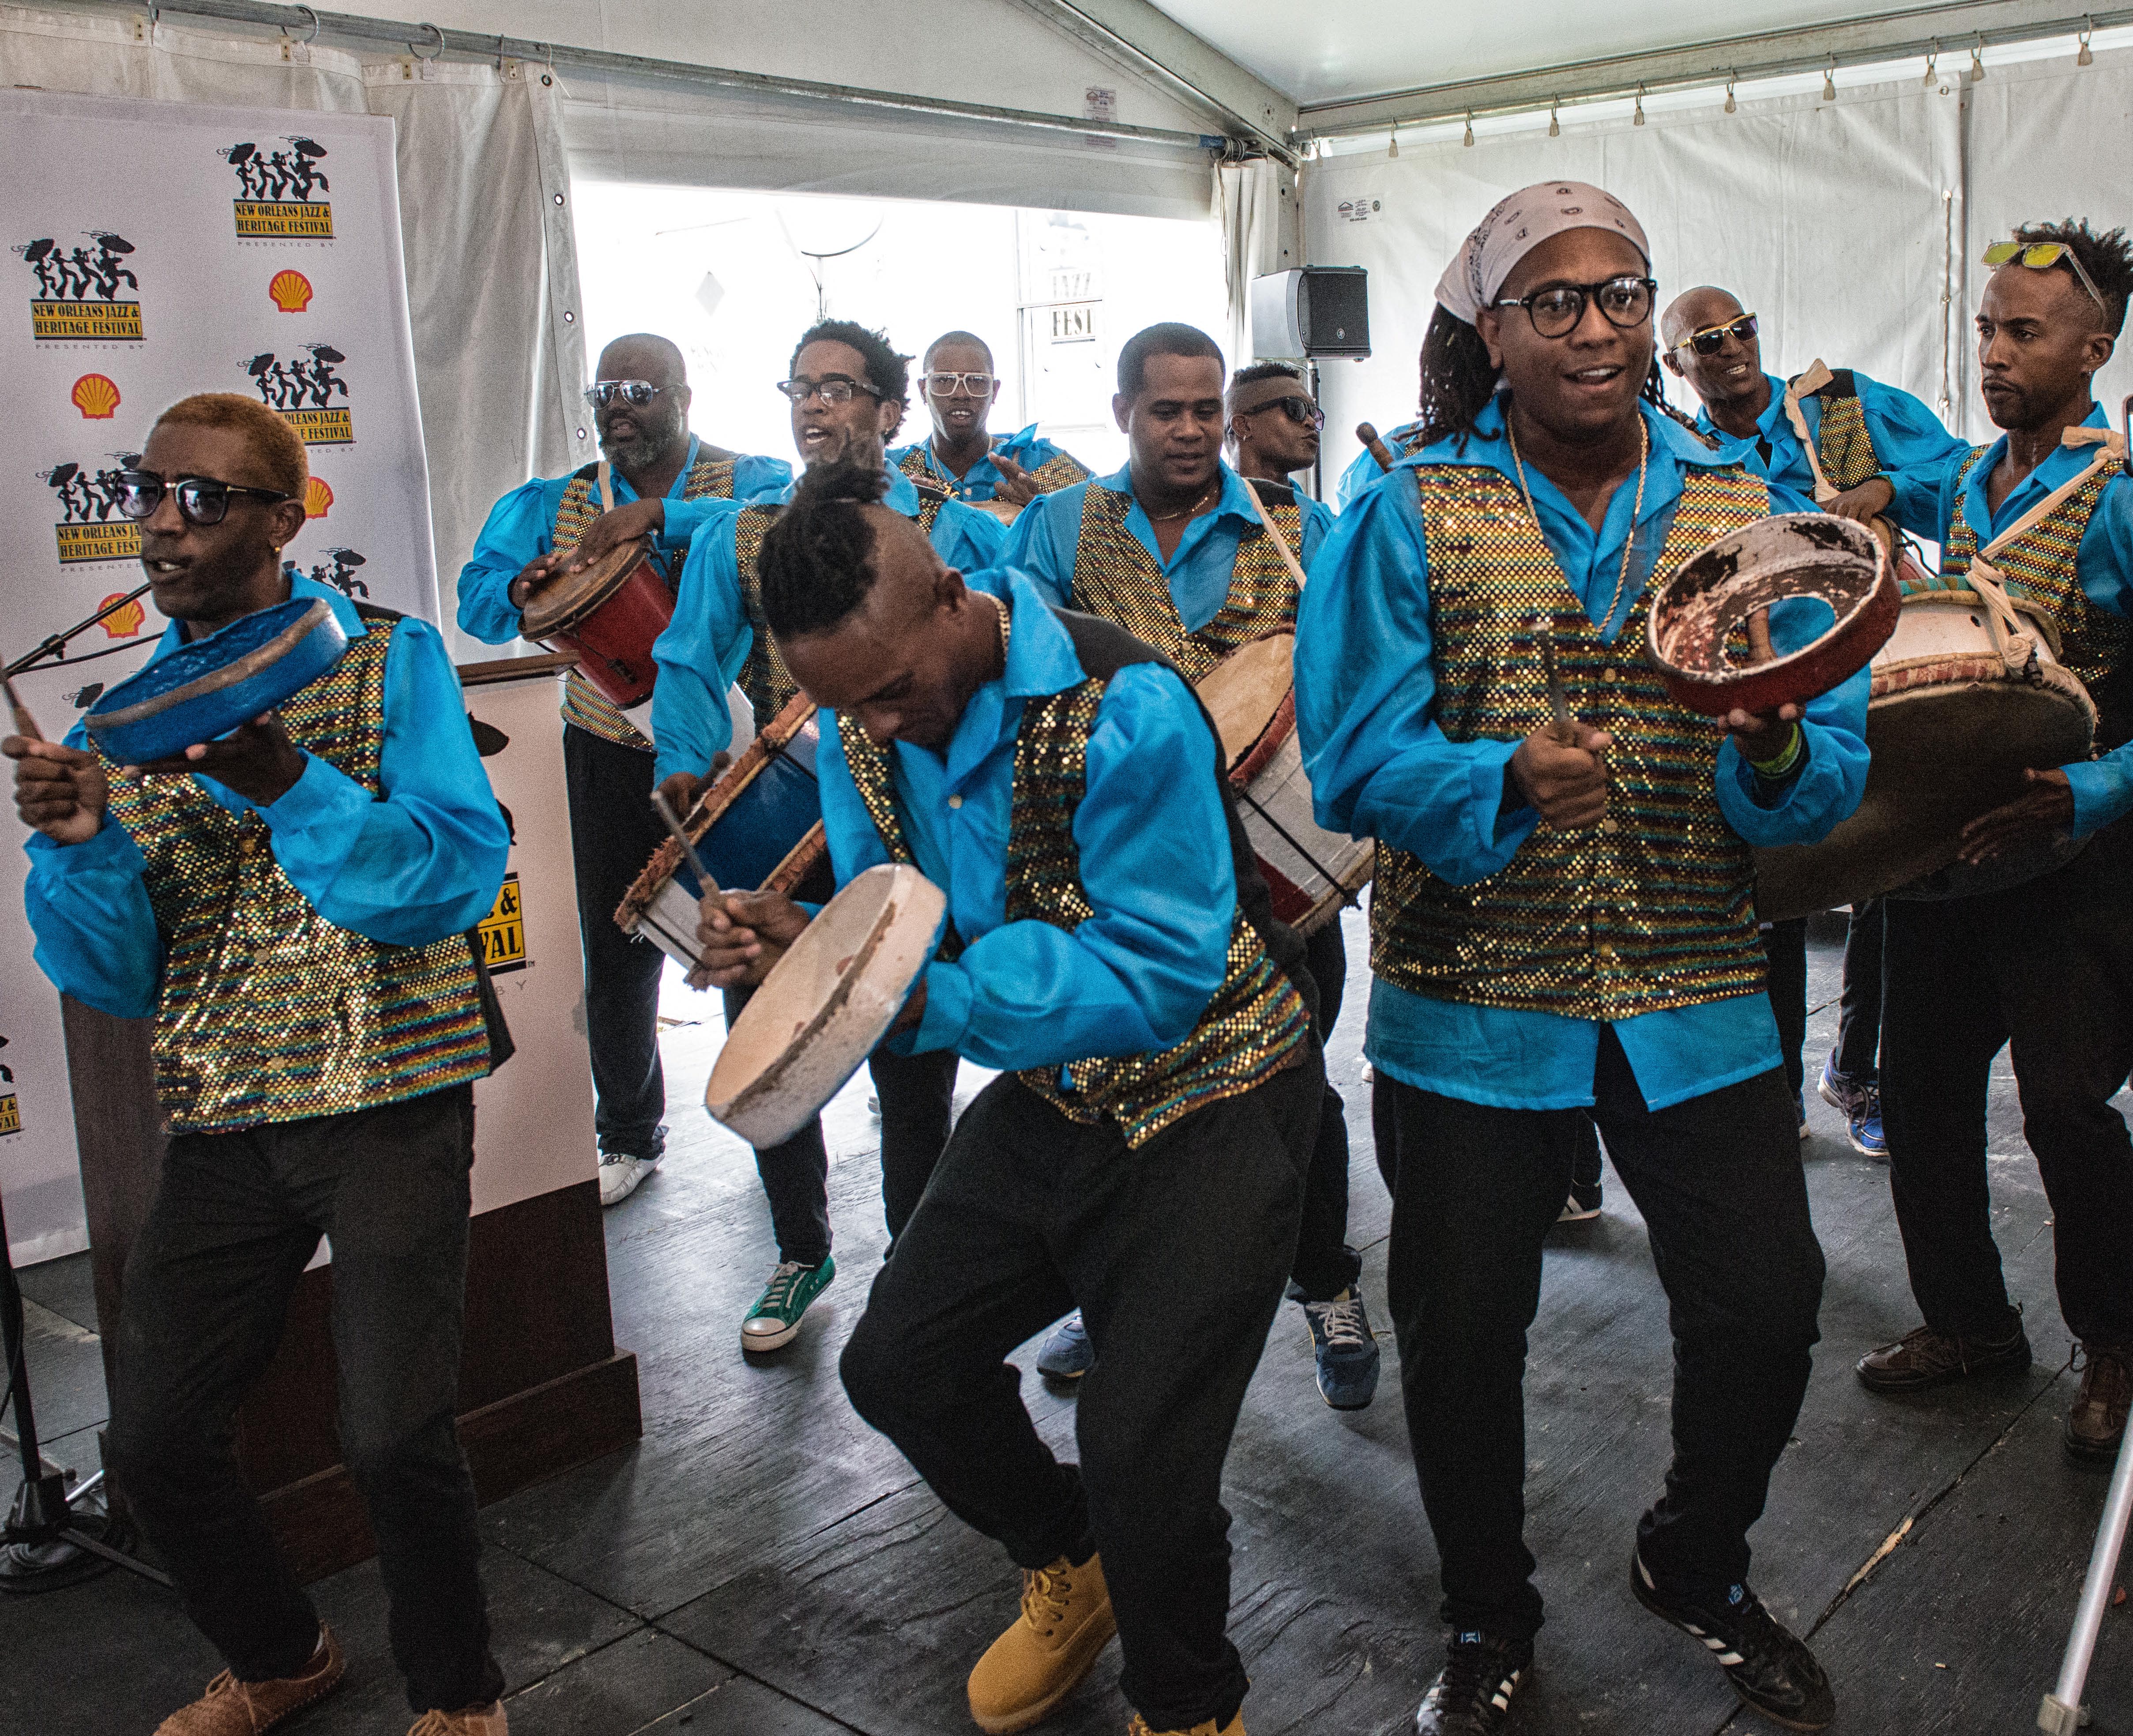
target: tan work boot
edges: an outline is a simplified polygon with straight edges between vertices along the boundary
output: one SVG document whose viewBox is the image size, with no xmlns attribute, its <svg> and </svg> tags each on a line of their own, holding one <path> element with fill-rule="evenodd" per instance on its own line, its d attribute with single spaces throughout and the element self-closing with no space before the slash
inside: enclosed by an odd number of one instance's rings
<svg viewBox="0 0 2133 1736">
<path fill-rule="evenodd" d="M 1246 1736 L 1240 1710 L 1229 1723 L 1220 1726 L 1211 1719 L 1196 1724 L 1186 1730 L 1156 1731 L 1137 1713 L 1128 1727 L 1127 1736 Z"/>
<path fill-rule="evenodd" d="M 1063 1556 L 1043 1569 L 1023 1571 L 1020 1617 L 987 1651 L 969 1676 L 968 1694 L 971 1717 L 989 1736 L 1004 1736 L 1028 1729 L 1049 1714 L 1081 1681 L 1117 1628 L 1099 1556 L 1092 1555 L 1087 1562 L 1074 1567 Z"/>
<path fill-rule="evenodd" d="M 305 1669 L 295 1677 L 258 1682 L 239 1682 L 229 1670 L 219 1674 L 209 1684 L 202 1698 L 173 1714 L 159 1725 L 155 1736 L 258 1736 L 326 1696 L 341 1684 L 346 1666 L 343 1652 L 330 1628 L 321 1623 L 317 1646 Z"/>
<path fill-rule="evenodd" d="M 2133 1349 L 2084 1344 L 2086 1363 L 2080 1387 L 2065 1422 L 2063 1440 L 2068 1455 L 2081 1463 L 2109 1465 L 2116 1459 L 2133 1398 Z"/>
<path fill-rule="evenodd" d="M 424 1713 L 408 1733 L 408 1736 L 507 1736 L 507 1721 L 500 1700 L 449 1712 L 434 1710 Z"/>
</svg>

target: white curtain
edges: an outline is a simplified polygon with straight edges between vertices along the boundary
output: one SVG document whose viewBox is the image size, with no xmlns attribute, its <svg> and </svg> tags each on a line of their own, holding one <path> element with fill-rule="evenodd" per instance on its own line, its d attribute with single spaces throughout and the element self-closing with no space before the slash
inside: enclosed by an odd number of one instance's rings
<svg viewBox="0 0 2133 1736">
<path fill-rule="evenodd" d="M 1249 325 L 1249 286 L 1254 278 L 1282 269 L 1281 233 L 1282 188 L 1279 167 L 1269 159 L 1216 165 L 1213 178 L 1213 208 L 1224 231 L 1225 279 L 1230 319 L 1226 349 L 1233 368 L 1248 363 L 1254 357 Z"/>
</svg>

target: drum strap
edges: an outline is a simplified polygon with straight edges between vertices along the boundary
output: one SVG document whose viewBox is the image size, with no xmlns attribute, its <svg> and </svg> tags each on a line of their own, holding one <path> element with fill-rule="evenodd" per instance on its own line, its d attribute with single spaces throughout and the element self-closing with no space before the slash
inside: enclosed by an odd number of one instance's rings
<svg viewBox="0 0 2133 1736">
<path fill-rule="evenodd" d="M 1802 396 L 1815 392 L 1832 382 L 1834 376 L 1820 358 L 1817 358 L 1808 369 L 1785 387 L 1783 400 L 1786 416 L 1807 455 L 1813 479 L 1815 500 L 1818 505 L 1834 498 L 1839 491 L 1829 483 L 1820 463 L 1816 440 L 1808 426 L 1801 405 Z"/>
<path fill-rule="evenodd" d="M 1240 475 L 1256 514 L 1300 591 L 1305 587 L 1307 581 L 1305 570 L 1287 541 L 1270 517 L 1253 480 Z M 1301 521 L 1299 517 L 1299 541 L 1301 537 Z"/>
<path fill-rule="evenodd" d="M 2094 445 L 2097 449 L 2089 464 L 2031 508 L 1973 555 L 1966 576 L 1970 586 L 1985 603 L 2001 655 L 2011 672 L 2025 668 L 2034 654 L 2035 638 L 2007 595 L 2005 577 L 1991 558 L 2008 548 L 2089 483 L 2099 472 L 2124 463 L 2126 450 L 2122 438 L 2107 430 L 2069 427 L 2062 438 L 2065 445 Z"/>
<path fill-rule="evenodd" d="M 610 464 L 604 457 L 598 462 L 597 479 L 603 512 L 611 512 L 614 508 Z"/>
</svg>

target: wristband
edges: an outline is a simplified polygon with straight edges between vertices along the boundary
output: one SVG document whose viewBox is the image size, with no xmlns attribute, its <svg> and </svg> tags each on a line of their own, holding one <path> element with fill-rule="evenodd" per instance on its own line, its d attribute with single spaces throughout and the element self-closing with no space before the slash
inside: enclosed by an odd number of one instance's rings
<svg viewBox="0 0 2133 1736">
<path fill-rule="evenodd" d="M 1779 750 L 1768 759 L 1757 759 L 1744 753 L 1744 757 L 1751 769 L 1765 781 L 1781 781 L 1796 769 L 1804 753 L 1804 737 L 1796 721 L 1789 725 L 1786 737 Z"/>
</svg>

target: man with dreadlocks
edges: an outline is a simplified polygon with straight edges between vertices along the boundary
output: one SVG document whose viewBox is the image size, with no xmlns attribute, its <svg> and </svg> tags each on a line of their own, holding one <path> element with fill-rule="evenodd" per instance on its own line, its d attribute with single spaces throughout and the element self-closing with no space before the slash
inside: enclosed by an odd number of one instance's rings
<svg viewBox="0 0 2133 1736">
<path fill-rule="evenodd" d="M 1191 325 L 1166 322 L 1137 333 L 1120 348 L 1114 416 L 1129 441 L 1129 463 L 1115 474 L 1047 495 L 1025 509 L 1013 529 L 1007 564 L 1033 576 L 1054 603 L 1115 622 L 1158 650 L 1196 684 L 1238 647 L 1269 633 L 1293 632 L 1299 590 L 1274 539 L 1278 532 L 1302 561 L 1311 561 L 1334 522 L 1325 507 L 1280 481 L 1255 482 L 1264 517 L 1243 478 L 1222 459 L 1224 440 L 1237 418 L 1295 397 L 1301 386 L 1293 376 L 1256 377 L 1225 397 L 1223 358 L 1212 338 Z M 1380 1360 L 1360 1286 L 1361 1257 L 1347 1242 L 1350 1152 L 1341 1100 L 1327 1088 L 1293 1272 L 1292 1297 L 1301 1305 L 1312 1339 L 1320 1396 L 1336 1410 L 1366 1407 L 1376 1392 Z M 1081 1315 L 1064 1320 L 1041 1350 L 1039 1369 L 1055 1378 L 1080 1378 L 1091 1366 L 1094 1351 Z M 1347 966 L 1338 916 L 1309 937 L 1309 969 L 1332 1012 Z"/>
<path fill-rule="evenodd" d="M 758 564 L 765 537 L 794 493 L 792 483 L 705 526 L 690 546 L 672 623 L 653 647 L 660 673 L 652 705 L 657 786 L 679 815 L 687 812 L 733 739 L 727 691 L 737 683 L 762 729 L 800 690 L 764 627 Z M 831 462 L 885 471 L 885 441 L 907 407 L 910 358 L 897 353 L 884 334 L 848 320 L 824 320 L 802 334 L 780 390 L 789 400 L 795 447 L 807 469 Z M 828 1157 L 818 1120 L 776 1147 L 755 1152 L 779 1255 L 766 1288 L 741 1323 L 743 1349 L 758 1354 L 780 1349 L 798 1334 L 804 1315 L 835 1276 L 827 1186 Z M 869 1061 L 881 1111 L 884 1213 L 892 1244 L 923 1188 L 947 1136 L 956 1070 L 952 1054 L 909 1058 L 882 1052 Z M 915 524 L 947 563 L 973 571 L 992 565 L 1005 539 L 1004 527 L 987 512 L 949 498 L 943 489 L 890 470 L 885 505 Z M 746 1003 L 745 992 L 727 996 L 729 1022 Z M 826 874 L 802 896 L 827 896 Z"/>
<path fill-rule="evenodd" d="M 1027 574 L 979 575 L 999 595 L 975 590 L 903 517 L 880 505 L 877 471 L 811 471 L 763 549 L 763 608 L 779 652 L 830 718 L 818 757 L 831 854 L 840 883 L 882 862 L 914 863 L 949 896 L 944 943 L 905 1009 L 899 1042 L 922 1054 L 961 1054 L 1003 1071 L 967 1108 L 843 1354 L 842 1378 L 859 1412 L 895 1441 L 951 1511 L 1003 1545 L 1023 1572 L 1022 1613 L 979 1661 L 968 1682 L 971 1716 L 988 1733 L 1023 1730 L 1065 1700 L 1116 1630 L 1135 1736 L 1244 1736 L 1245 1669 L 1226 1637 L 1230 1555 L 1220 1480 L 1232 1431 L 1287 1277 L 1324 1078 L 1296 938 L 1278 922 L 1228 796 L 1218 739 L 1181 672 L 1112 623 L 1056 609 Z M 1077 1409 L 1081 1466 L 1061 1465 L 1034 1429 L 1006 1355 L 1067 1306 L 1081 1306 L 1100 1358 Z M 713 982 L 756 982 L 806 924 L 803 909 L 771 893 L 707 902 L 699 933 Z"/>
<path fill-rule="evenodd" d="M 1894 1200 L 1924 1325 L 1860 1360 L 1857 1374 L 1871 1390 L 1898 1392 L 2027 1366 L 2031 1354 L 2019 1310 L 2009 1301 L 1991 1227 L 1985 1130 L 1989 1065 L 2003 1044 L 2010 1046 L 2028 1137 L 2053 1209 L 2058 1301 L 2087 1361 L 2063 1436 L 2076 1461 L 2109 1465 L 2117 1455 L 2133 1391 L 2133 1269 L 2124 1241 L 2133 1217 L 2133 1143 L 2111 1100 L 2133 1067 L 2133 488 L 2123 474 L 2123 446 L 2092 397 L 2094 376 L 2111 358 L 2133 290 L 2133 252 L 2122 229 L 2099 234 L 2071 222 L 2024 225 L 1983 253 L 1991 274 L 1977 315 L 1982 397 L 2002 436 L 1952 460 L 1897 477 L 1891 495 L 1899 516 L 1936 534 L 1944 550 L 1943 582 L 1958 586 L 1987 570 L 2056 624 L 2062 665 L 2084 682 L 2098 709 L 2095 760 L 2027 772 L 2025 792 L 1965 829 L 1962 859 L 1977 865 L 2072 836 L 2087 845 L 2070 863 L 2010 888 L 1937 902 L 1891 899 L 1887 905 L 1881 1085 Z"/>
<path fill-rule="evenodd" d="M 1751 846 L 1815 839 L 1852 810 L 1864 789 L 1866 674 L 1803 708 L 1707 719 L 1675 704 L 1642 653 L 1649 596 L 1687 554 L 1726 530 L 1800 503 L 1710 448 L 1659 401 L 1649 244 L 1634 215 L 1597 187 L 1556 182 L 1516 193 L 1490 212 L 1443 275 L 1423 356 L 1426 443 L 1349 508 L 1304 599 L 1298 656 L 1298 724 L 1322 824 L 1378 839 L 1368 1051 L 1396 1149 L 1389 1285 L 1411 1443 L 1442 1565 L 1449 1657 L 1416 1719 L 1422 1736 L 1481 1736 L 1504 1729 L 1542 1617 L 1523 1529 L 1524 1337 L 1538 1306 L 1543 1239 L 1564 1204 L 1581 1121 L 1591 1117 L 1646 1224 L 1675 1333 L 1674 1456 L 1664 1493 L 1639 1523 L 1630 1582 L 1646 1608 L 1709 1645 L 1742 1699 L 1800 1729 L 1825 1727 L 1834 1700 L 1815 1659 L 1749 1589 L 1747 1537 L 1805 1392 L 1824 1266 L 1812 1225 L 1754 914 Z M 1773 644 L 1794 650 L 1830 623 L 1824 604 L 1800 599 L 1772 608 Z M 1573 715 L 1563 738 L 1551 726 L 1551 663 Z"/>
</svg>

